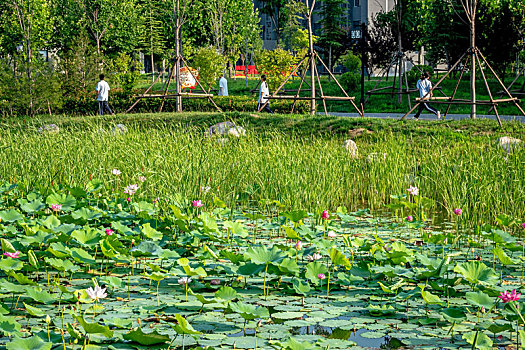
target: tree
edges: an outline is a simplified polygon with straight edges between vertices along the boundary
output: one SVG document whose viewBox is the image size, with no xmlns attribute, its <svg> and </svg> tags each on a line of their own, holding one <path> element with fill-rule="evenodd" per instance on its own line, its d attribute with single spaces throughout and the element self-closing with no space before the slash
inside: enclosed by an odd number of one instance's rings
<svg viewBox="0 0 525 350">
<path fill-rule="evenodd" d="M 193 67 L 199 70 L 199 77 L 200 81 L 208 85 L 208 92 L 214 84 L 219 75 L 223 72 L 224 68 L 225 61 L 223 56 L 213 47 L 209 47 L 207 48 L 201 48 L 197 51 L 193 60 Z"/>
<path fill-rule="evenodd" d="M 344 10 L 342 6 L 346 3 L 346 0 L 325 0 L 321 2 L 321 11 L 320 11 L 322 18 L 320 22 L 322 26 L 322 35 L 320 36 L 317 44 L 324 50 L 324 55 L 328 60 L 328 66 L 332 71 L 332 62 L 334 62 L 347 50 L 346 39 L 347 38 L 346 33 L 342 28 Z"/>
<path fill-rule="evenodd" d="M 298 0 L 292 0 L 285 5 L 283 10 L 282 33 L 282 38 L 286 48 L 295 52 L 308 48 L 309 44 L 308 30 L 302 28 L 301 21 L 306 17 L 308 10 L 304 3 Z"/>
<path fill-rule="evenodd" d="M 275 89 L 282 84 L 286 78 L 291 72 L 292 68 L 291 67 L 299 61 L 298 55 L 294 55 L 292 52 L 284 50 L 282 48 L 278 48 L 272 51 L 268 50 L 264 50 L 257 56 L 257 60 L 256 62 L 258 71 L 268 76 L 268 83 L 271 88 Z"/>
<path fill-rule="evenodd" d="M 162 1 L 145 1 L 142 5 L 142 15 L 144 19 L 141 38 L 142 46 L 151 57 L 152 75 L 152 80 L 155 81 L 155 69 L 154 56 L 164 54 L 166 49 L 166 42 L 163 35 L 164 30 L 161 17 Z"/>
<path fill-rule="evenodd" d="M 281 45 L 280 44 L 281 19 L 283 13 L 282 11 L 284 7 L 288 2 L 288 0 L 261 0 L 264 5 L 260 12 L 268 16 L 272 22 L 274 27 L 276 31 L 277 39 L 277 46 Z"/>
</svg>

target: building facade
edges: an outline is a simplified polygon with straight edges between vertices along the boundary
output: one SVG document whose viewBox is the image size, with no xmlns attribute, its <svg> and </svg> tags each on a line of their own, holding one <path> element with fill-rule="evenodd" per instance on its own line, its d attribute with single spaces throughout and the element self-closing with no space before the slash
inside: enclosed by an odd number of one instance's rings
<svg viewBox="0 0 525 350">
<path fill-rule="evenodd" d="M 360 33 L 360 26 L 362 22 L 368 24 L 373 15 L 379 12 L 392 10 L 395 0 L 349 0 L 343 5 L 344 9 L 344 24 L 343 28 L 347 31 L 352 31 L 352 35 L 357 38 Z M 273 49 L 277 47 L 277 29 L 278 23 L 275 23 L 271 16 L 262 13 L 261 9 L 265 7 L 265 2 L 260 0 L 254 0 L 254 8 L 258 9 L 261 19 L 260 23 L 262 28 L 261 34 L 265 49 Z M 316 12 L 320 11 L 321 4 L 321 0 L 317 0 L 316 7 L 314 12 L 313 21 L 313 31 L 315 35 L 319 35 L 322 29 L 319 23 L 321 18 Z"/>
</svg>

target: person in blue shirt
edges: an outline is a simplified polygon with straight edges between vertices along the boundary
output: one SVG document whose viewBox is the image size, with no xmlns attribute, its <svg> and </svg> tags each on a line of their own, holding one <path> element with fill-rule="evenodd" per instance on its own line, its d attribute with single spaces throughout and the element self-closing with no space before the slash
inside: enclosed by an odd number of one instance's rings
<svg viewBox="0 0 525 350">
<path fill-rule="evenodd" d="M 228 96 L 228 83 L 226 79 L 223 74 L 220 75 L 219 86 L 219 96 Z"/>
<path fill-rule="evenodd" d="M 436 115 L 439 120 L 441 116 L 439 111 L 429 105 L 428 102 L 424 102 L 424 100 L 428 100 L 432 95 L 431 88 L 432 90 L 432 84 L 430 81 L 430 75 L 428 72 L 424 72 L 418 81 L 416 86 L 420 93 L 421 100 L 419 106 L 418 112 L 416 114 L 412 119 L 418 120 L 421 113 L 424 109 Z"/>
</svg>

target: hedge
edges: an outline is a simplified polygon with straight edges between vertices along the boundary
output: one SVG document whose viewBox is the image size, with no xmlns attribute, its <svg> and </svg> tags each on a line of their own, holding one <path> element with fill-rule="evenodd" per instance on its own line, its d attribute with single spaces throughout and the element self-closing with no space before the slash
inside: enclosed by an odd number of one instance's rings
<svg viewBox="0 0 525 350">
<path fill-rule="evenodd" d="M 95 93 L 87 93 L 79 97 L 65 97 L 61 108 L 51 111 L 55 114 L 82 115 L 91 115 L 99 112 Z M 257 98 L 248 96 L 229 96 L 225 97 L 214 96 L 212 100 L 225 112 L 255 112 L 257 109 Z M 136 97 L 130 95 L 118 90 L 112 90 L 110 93 L 109 104 L 112 110 L 117 113 L 125 112 L 136 100 Z M 197 112 L 213 112 L 217 111 L 211 102 L 207 99 L 195 99 L 183 98 L 183 110 Z M 162 102 L 162 98 L 148 98 L 140 101 L 131 112 L 134 113 L 149 113 L 158 111 Z M 290 113 L 292 108 L 293 100 L 275 100 L 270 103 L 271 109 L 277 113 Z M 294 111 L 297 114 L 304 114 L 309 112 L 309 101 L 297 101 Z M 171 112 L 175 111 L 175 99 L 171 98 L 165 100 L 163 112 Z M 11 109 L 6 106 L 0 105 L 0 115 L 23 114 Z"/>
</svg>

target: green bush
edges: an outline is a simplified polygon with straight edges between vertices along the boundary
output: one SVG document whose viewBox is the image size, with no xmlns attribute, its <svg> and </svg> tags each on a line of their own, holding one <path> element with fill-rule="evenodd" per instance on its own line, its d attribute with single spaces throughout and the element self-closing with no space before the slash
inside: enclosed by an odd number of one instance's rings
<svg viewBox="0 0 525 350">
<path fill-rule="evenodd" d="M 361 59 L 357 56 L 351 51 L 349 50 L 348 52 L 339 59 L 339 63 L 343 64 L 348 71 L 353 73 L 357 73 L 360 71 L 361 67 Z"/>
<path fill-rule="evenodd" d="M 351 92 L 356 90 L 359 85 L 360 77 L 358 74 L 350 72 L 346 72 L 341 75 L 340 82 L 343 87 L 347 92 Z"/>
<path fill-rule="evenodd" d="M 257 109 L 257 100 L 255 97 L 243 96 L 215 96 L 212 100 L 225 112 L 255 112 Z M 85 115 L 94 114 L 98 112 L 98 107 L 95 94 L 90 93 L 78 98 L 71 98 L 66 100 L 63 105 L 63 114 Z M 109 102 L 110 107 L 117 113 L 125 112 L 136 100 L 136 98 L 119 89 L 115 89 L 110 95 Z M 183 99 L 183 111 L 215 112 L 216 110 L 212 103 L 207 99 Z M 144 99 L 137 104 L 132 112 L 135 113 L 143 113 L 158 112 L 162 101 L 161 97 L 152 99 Z M 277 113 L 290 113 L 292 108 L 293 100 L 277 100 L 271 102 L 270 106 L 273 111 Z M 297 101 L 294 113 L 300 114 L 307 113 L 309 109 L 308 101 Z M 175 99 L 166 99 L 163 108 L 163 112 L 171 112 L 175 111 Z"/>
<path fill-rule="evenodd" d="M 411 68 L 411 70 L 406 73 L 409 86 L 412 88 L 415 88 L 415 86 L 421 75 L 421 72 L 427 72 L 431 75 L 432 75 L 434 71 L 433 67 L 426 65 L 416 65 Z"/>
</svg>

